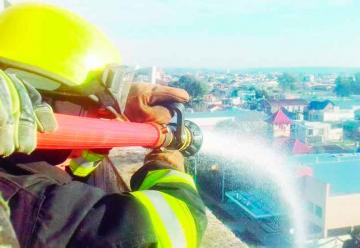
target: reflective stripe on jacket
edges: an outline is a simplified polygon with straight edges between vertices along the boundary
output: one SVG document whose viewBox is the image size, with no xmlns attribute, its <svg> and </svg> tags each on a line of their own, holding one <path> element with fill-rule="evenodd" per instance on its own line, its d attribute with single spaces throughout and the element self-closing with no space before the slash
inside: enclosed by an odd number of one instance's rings
<svg viewBox="0 0 360 248">
<path fill-rule="evenodd" d="M 146 209 L 153 225 L 155 233 L 158 238 L 159 243 L 158 247 L 166 247 L 187 248 L 197 247 L 197 231 L 195 221 L 189 208 L 183 200 L 178 199 L 170 194 L 154 190 L 147 190 L 159 184 L 168 185 L 175 184 L 181 184 L 189 186 L 189 189 L 196 190 L 196 188 L 193 180 L 189 175 L 174 170 L 166 169 L 149 171 L 138 191 L 131 193 Z"/>
</svg>

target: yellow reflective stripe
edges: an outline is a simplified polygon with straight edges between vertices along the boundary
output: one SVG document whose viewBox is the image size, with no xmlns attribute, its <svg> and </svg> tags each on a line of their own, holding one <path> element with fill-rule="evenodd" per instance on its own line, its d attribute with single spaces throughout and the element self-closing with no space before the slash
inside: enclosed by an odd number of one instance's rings
<svg viewBox="0 0 360 248">
<path fill-rule="evenodd" d="M 103 155 L 91 152 L 87 150 L 84 150 L 81 155 L 80 157 L 71 160 L 69 166 L 71 171 L 73 175 L 81 177 L 85 177 L 89 175 L 97 168 L 100 163 L 100 162 L 104 157 Z"/>
<path fill-rule="evenodd" d="M 91 162 L 83 161 L 80 163 L 78 163 L 80 159 L 72 159 L 70 162 L 69 167 L 71 171 L 72 174 L 79 177 L 85 177 L 89 175 L 97 168 L 100 163 L 101 162 Z"/>
<path fill-rule="evenodd" d="M 139 188 L 139 190 L 145 190 L 150 188 L 159 183 L 182 183 L 186 184 L 190 186 L 196 190 L 196 187 L 193 179 L 190 175 L 174 170 L 166 169 L 162 169 L 164 170 L 160 170 L 150 171 L 145 178 L 143 182 Z"/>
<path fill-rule="evenodd" d="M 164 176 L 170 172 L 170 169 L 161 169 L 163 170 L 158 170 L 150 171 L 148 172 L 140 187 L 139 186 L 139 190 L 145 190 L 150 188 L 156 184 L 160 178 L 164 177 Z"/>
<path fill-rule="evenodd" d="M 182 182 L 191 186 L 196 190 L 196 186 L 194 181 L 191 175 L 189 175 L 189 174 L 174 170 L 171 170 L 167 175 L 167 176 L 159 180 L 161 182 Z"/>
<path fill-rule="evenodd" d="M 160 192 L 152 190 L 147 190 L 143 191 L 139 191 L 131 193 L 137 200 L 141 202 L 147 211 L 150 217 L 154 230 L 159 242 L 158 247 L 165 248 L 183 248 L 187 247 L 186 243 L 187 244 L 182 226 L 172 208 L 168 203 L 168 202 Z"/>
<path fill-rule="evenodd" d="M 182 229 L 185 233 L 185 235 L 187 243 L 187 248 L 193 248 L 197 247 L 197 230 L 195 222 L 190 210 L 189 209 L 185 202 L 182 201 L 170 195 L 164 193 L 160 193 L 164 196 L 165 199 L 171 207 L 173 211 L 180 223 L 182 227 Z"/>
<path fill-rule="evenodd" d="M 99 154 L 86 150 L 84 150 L 81 155 L 81 157 L 82 157 L 88 161 L 93 162 L 95 162 L 103 159 L 105 157 L 101 154 Z"/>
</svg>

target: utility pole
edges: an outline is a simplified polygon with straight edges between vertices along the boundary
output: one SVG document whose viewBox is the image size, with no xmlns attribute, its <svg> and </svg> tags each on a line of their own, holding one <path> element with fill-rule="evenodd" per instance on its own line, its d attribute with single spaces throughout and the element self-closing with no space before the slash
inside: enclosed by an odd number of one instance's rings
<svg viewBox="0 0 360 248">
<path fill-rule="evenodd" d="M 0 11 L 1 11 L 10 6 L 11 5 L 10 1 L 6 0 L 0 0 Z"/>
<path fill-rule="evenodd" d="M 156 66 L 152 66 L 151 71 L 151 84 L 156 84 L 157 74 L 157 70 Z"/>
</svg>

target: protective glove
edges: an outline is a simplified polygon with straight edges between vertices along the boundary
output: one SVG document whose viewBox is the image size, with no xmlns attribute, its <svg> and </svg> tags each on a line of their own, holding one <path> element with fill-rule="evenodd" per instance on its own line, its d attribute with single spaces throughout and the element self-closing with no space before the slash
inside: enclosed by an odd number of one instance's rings
<svg viewBox="0 0 360 248">
<path fill-rule="evenodd" d="M 154 122 L 160 124 L 167 124 L 171 119 L 171 115 L 168 109 L 160 105 L 175 102 L 184 103 L 189 100 L 189 96 L 186 90 L 159 85 L 155 85 L 147 83 L 132 83 L 134 72 L 125 66 L 115 65 L 109 65 L 104 71 L 101 80 L 102 86 L 106 88 L 106 91 L 102 90 L 89 94 L 89 97 L 95 102 L 99 103 L 119 119 L 129 120 L 135 122 Z"/>
<path fill-rule="evenodd" d="M 24 81 L 19 79 L 13 74 L 0 70 L 0 156 L 10 156 L 14 151 L 29 154 L 36 148 L 37 142 L 37 130 L 44 132 L 49 132 L 54 131 L 57 127 L 57 123 L 51 107 L 47 104 L 43 102 L 40 93 L 33 87 Z"/>
<path fill-rule="evenodd" d="M 165 124 L 169 123 L 172 117 L 170 111 L 166 108 L 160 105 L 166 103 L 176 102 L 183 103 L 187 102 L 189 100 L 189 96 L 187 92 L 182 89 L 146 83 L 132 83 L 130 89 L 126 103 L 124 115 L 131 121 L 136 122 L 154 122 L 160 124 Z"/>
<path fill-rule="evenodd" d="M 144 161 L 144 166 L 148 165 L 149 164 L 156 164 L 160 163 L 173 168 L 179 171 L 183 172 L 185 171 L 184 162 L 184 158 L 182 154 L 177 150 L 153 150 L 153 151 L 146 155 Z"/>
</svg>

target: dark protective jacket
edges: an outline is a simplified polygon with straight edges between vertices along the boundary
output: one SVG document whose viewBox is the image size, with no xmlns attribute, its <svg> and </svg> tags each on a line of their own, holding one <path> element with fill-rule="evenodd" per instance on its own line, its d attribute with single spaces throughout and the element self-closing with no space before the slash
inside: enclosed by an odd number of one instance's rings
<svg viewBox="0 0 360 248">
<path fill-rule="evenodd" d="M 170 169 L 170 165 L 160 162 L 155 162 L 142 168 L 134 174 L 131 180 L 132 192 L 121 192 L 124 188 L 124 184 L 119 180 L 117 172 L 108 159 L 104 160 L 102 165 L 88 178 L 81 180 L 77 180 L 65 172 L 45 162 L 15 163 L 7 159 L 2 159 L 0 163 L 0 190 L 9 204 L 11 211 L 11 219 L 21 247 L 127 247 L 198 247 L 207 223 L 204 206 L 198 194 L 193 181 L 189 175 Z"/>
<path fill-rule="evenodd" d="M 0 247 L 2 248 L 9 247 L 14 248 L 18 248 L 19 246 L 16 236 L 9 218 L 10 217 L 10 213 L 8 205 L 6 201 L 5 202 L 1 195 L 0 193 Z"/>
</svg>

